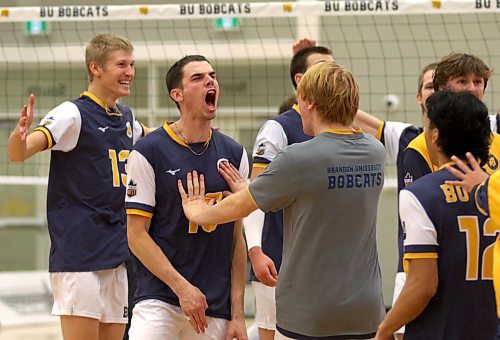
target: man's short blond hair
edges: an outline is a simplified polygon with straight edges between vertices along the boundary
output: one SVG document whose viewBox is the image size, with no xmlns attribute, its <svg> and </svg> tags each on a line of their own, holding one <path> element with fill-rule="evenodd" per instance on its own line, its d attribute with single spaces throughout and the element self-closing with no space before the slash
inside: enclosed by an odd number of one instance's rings
<svg viewBox="0 0 500 340">
<path fill-rule="evenodd" d="M 326 122 L 335 122 L 344 125 L 348 125 L 352 123 L 359 107 L 359 87 L 351 72 L 334 62 L 320 62 L 309 69 L 302 78 L 298 86 L 297 93 L 301 98 L 307 101 L 316 103 L 319 116 Z"/>
<path fill-rule="evenodd" d="M 109 54 L 117 50 L 123 50 L 132 53 L 134 48 L 132 44 L 129 39 L 109 33 L 105 33 L 103 34 L 98 34 L 90 41 L 86 47 L 85 58 L 86 65 L 89 78 L 89 81 L 92 81 L 93 76 L 90 70 L 90 64 L 93 62 L 102 67 L 106 62 L 108 58 Z"/>
</svg>

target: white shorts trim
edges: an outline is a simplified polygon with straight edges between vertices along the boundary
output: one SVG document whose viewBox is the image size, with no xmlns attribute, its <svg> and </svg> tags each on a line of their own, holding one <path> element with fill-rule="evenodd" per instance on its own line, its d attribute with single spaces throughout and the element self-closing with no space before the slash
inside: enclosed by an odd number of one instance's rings
<svg viewBox="0 0 500 340">
<path fill-rule="evenodd" d="M 260 282 L 252 281 L 252 285 L 254 292 L 256 303 L 255 323 L 258 328 L 269 330 L 276 330 L 276 312 L 275 291 L 275 287 L 271 287 L 267 286 Z"/>
<path fill-rule="evenodd" d="M 128 321 L 128 286 L 126 268 L 124 263 L 116 268 L 111 269 L 87 272 L 56 272 L 50 273 L 50 280 L 54 301 L 52 312 L 53 315 L 60 316 L 65 315 L 86 317 L 98 320 L 103 323 L 115 323 L 126 324 Z"/>
<path fill-rule="evenodd" d="M 405 284 L 406 280 L 406 274 L 403 272 L 397 272 L 395 277 L 395 281 L 393 297 L 392 305 L 394 305 L 402 290 Z M 405 330 L 405 326 L 403 326 L 394 333 L 396 334 L 404 334 Z"/>
<path fill-rule="evenodd" d="M 204 333 L 197 334 L 190 323 L 185 316 L 180 307 L 156 299 L 142 300 L 134 306 L 129 335 L 129 340 L 162 340 L 166 339 L 189 340 L 195 339 L 198 340 L 216 340 L 225 339 L 225 336 L 229 321 L 225 319 L 211 317 L 207 317 L 208 326 Z"/>
</svg>

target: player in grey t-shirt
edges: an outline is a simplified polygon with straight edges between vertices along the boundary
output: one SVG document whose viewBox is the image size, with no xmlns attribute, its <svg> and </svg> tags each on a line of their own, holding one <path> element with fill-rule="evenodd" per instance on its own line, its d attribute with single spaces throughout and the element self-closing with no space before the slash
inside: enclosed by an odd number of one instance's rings
<svg viewBox="0 0 500 340">
<path fill-rule="evenodd" d="M 235 175 L 226 164 L 220 168 L 223 175 L 237 193 L 212 206 L 204 201 L 204 177 L 195 173 L 188 174 L 188 195 L 179 183 L 185 214 L 192 221 L 201 225 L 226 222 L 245 216 L 257 208 L 267 211 L 284 209 L 284 238 L 283 261 L 277 287 L 277 339 L 296 338 L 344 337 L 361 339 L 373 337 L 385 314 L 382 296 L 375 235 L 376 214 L 379 196 L 383 185 L 385 152 L 383 146 L 373 137 L 353 129 L 352 122 L 359 105 L 359 89 L 351 73 L 333 62 L 324 62 L 311 67 L 302 78 L 297 91 L 299 105 L 305 133 L 316 136 L 311 140 L 288 147 L 271 162 L 266 171 L 251 183 L 248 190 L 242 190 L 242 180 L 234 180 Z"/>
</svg>

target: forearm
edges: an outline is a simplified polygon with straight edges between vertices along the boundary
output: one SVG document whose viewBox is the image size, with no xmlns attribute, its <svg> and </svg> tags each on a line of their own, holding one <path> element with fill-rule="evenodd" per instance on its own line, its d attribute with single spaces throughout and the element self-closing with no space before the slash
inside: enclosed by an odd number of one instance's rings
<svg viewBox="0 0 500 340">
<path fill-rule="evenodd" d="M 246 278 L 246 265 L 247 261 L 245 241 L 242 232 L 242 222 L 240 220 L 235 222 L 233 255 L 231 270 L 231 303 L 232 319 L 244 319 L 244 294 Z"/>
<path fill-rule="evenodd" d="M 188 281 L 174 268 L 169 260 L 158 245 L 153 240 L 145 229 L 140 227 L 134 228 L 133 223 L 130 222 L 130 217 L 129 215 L 128 224 L 128 238 L 129 246 L 132 252 L 147 269 L 172 289 L 177 296 L 179 296 L 179 291 L 183 285 L 188 284 Z"/>
<path fill-rule="evenodd" d="M 12 132 L 9 137 L 8 144 L 8 156 L 10 161 L 18 162 L 22 162 L 26 159 L 27 149 L 27 145 L 26 140 L 21 139 L 21 135 L 19 130 L 19 126 L 18 125 Z"/>
<path fill-rule="evenodd" d="M 23 140 L 19 131 L 19 126 L 17 126 L 12 132 L 9 137 L 8 144 L 8 156 L 10 161 L 21 162 L 35 154 L 40 151 L 44 150 L 47 146 L 47 141 L 45 135 L 39 131 L 35 131 L 27 136 L 27 138 Z"/>
<path fill-rule="evenodd" d="M 206 207 L 202 210 L 194 211 L 190 217 L 189 215 L 189 220 L 200 225 L 223 224 L 241 219 L 247 216 L 257 208 L 252 198 L 248 189 L 246 189 L 227 197 L 220 202 L 212 206 Z"/>
<path fill-rule="evenodd" d="M 364 132 L 373 136 L 380 139 L 379 133 L 381 126 L 383 123 L 381 120 L 361 110 L 358 110 L 355 117 L 353 124 L 356 128 L 360 128 Z"/>
<path fill-rule="evenodd" d="M 378 329 L 379 335 L 391 335 L 400 328 L 419 316 L 424 310 L 435 293 L 437 288 L 437 264 L 431 263 L 429 270 L 423 271 L 418 268 L 416 272 L 411 273 L 411 266 L 407 280 L 403 289 L 397 300 L 392 308 L 388 313 Z M 430 262 L 431 260 L 418 260 Z M 416 260 L 410 260 L 412 262 Z"/>
</svg>

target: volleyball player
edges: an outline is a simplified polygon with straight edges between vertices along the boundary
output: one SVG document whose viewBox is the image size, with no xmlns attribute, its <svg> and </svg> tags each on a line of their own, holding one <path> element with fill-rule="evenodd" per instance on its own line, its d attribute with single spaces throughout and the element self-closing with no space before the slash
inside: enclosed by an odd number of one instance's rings
<svg viewBox="0 0 500 340">
<path fill-rule="evenodd" d="M 29 104 L 24 106 L 18 124 L 10 136 L 8 145 L 9 159 L 13 161 L 22 161 L 44 150 L 51 150 L 51 156 L 47 200 L 47 217 L 51 243 L 49 263 L 50 279 L 54 300 L 52 313 L 60 316 L 63 337 L 67 340 L 80 339 L 122 339 L 128 314 L 127 293 L 127 276 L 124 262 L 129 259 L 123 203 L 125 194 L 125 162 L 134 142 L 147 132 L 135 119 L 131 110 L 117 102 L 119 98 L 130 94 L 131 83 L 135 75 L 133 47 L 129 40 L 112 34 L 99 34 L 90 41 L 86 48 L 85 58 L 89 80 L 88 90 L 75 100 L 65 102 L 50 111 L 41 121 L 34 131 L 28 134 L 33 117 L 34 96 L 30 95 Z"/>
<path fill-rule="evenodd" d="M 268 212 L 262 217 L 262 211 L 258 210 L 245 220 L 245 230 L 249 255 L 252 266 L 250 276 L 256 299 L 256 309 L 255 322 L 259 329 L 260 340 L 273 340 L 276 327 L 276 315 L 275 286 L 282 259 L 283 239 L 283 210 Z M 251 181 L 260 175 L 276 156 L 280 152 L 289 145 L 302 142 L 313 138 L 304 133 L 299 108 L 295 103 L 291 108 L 273 119 L 266 122 L 261 128 L 256 138 L 253 150 L 253 161 Z M 328 48 L 320 46 L 310 46 L 299 50 L 292 58 L 290 66 L 290 76 L 295 89 L 308 68 L 319 62 L 326 61 L 333 61 L 332 53 Z"/>
<path fill-rule="evenodd" d="M 383 184 L 385 155 L 382 145 L 372 137 L 352 128 L 352 121 L 359 106 L 359 89 L 351 73 L 333 62 L 319 62 L 306 72 L 298 85 L 297 94 L 304 132 L 315 137 L 309 141 L 293 144 L 277 155 L 262 174 L 251 182 L 248 189 L 244 189 L 212 206 L 204 202 L 205 182 L 204 174 L 199 178 L 196 172 L 187 175 L 187 195 L 182 182 L 178 182 L 185 213 L 194 222 L 206 224 L 231 221 L 247 215 L 258 208 L 268 211 L 284 210 L 284 230 L 283 259 L 276 291 L 277 323 L 276 339 L 311 339 L 333 337 L 360 339 L 373 337 L 377 326 L 385 314 L 381 290 L 381 281 L 377 258 L 375 228 L 377 204 Z"/>
<path fill-rule="evenodd" d="M 129 333 L 130 339 L 186 339 L 247 339 L 243 308 L 243 303 L 246 269 L 246 253 L 241 221 L 223 225 L 211 224 L 199 225 L 188 220 L 183 213 L 180 198 L 177 191 L 177 181 L 193 170 L 203 172 L 208 180 L 207 189 L 213 194 L 206 197 L 219 200 L 229 187 L 219 172 L 220 164 L 226 162 L 235 165 L 246 179 L 249 169 L 247 155 L 243 147 L 230 138 L 211 127 L 211 121 L 215 118 L 219 95 L 219 86 L 214 69 L 205 57 L 191 54 L 174 63 L 167 73 L 166 82 L 169 95 L 180 110 L 180 119 L 172 123 L 167 123 L 139 142 L 131 153 L 128 164 L 128 182 L 126 202 L 129 244 L 134 255 L 137 283 L 134 312 Z"/>
<path fill-rule="evenodd" d="M 481 59 L 474 55 L 462 53 L 453 53 L 441 59 L 436 68 L 433 78 L 434 91 L 446 90 L 470 92 L 481 100 L 483 99 L 486 87 L 492 71 Z M 405 179 L 405 184 L 409 185 L 415 180 L 437 169 L 436 165 L 431 162 L 425 141 L 425 137 L 422 133 L 410 143 L 404 157 L 403 168 Z M 497 170 L 500 157 L 500 136 L 493 132 L 487 163 L 486 161 L 485 168 L 489 174 Z M 490 115 L 490 126 L 492 126 L 491 120 L 495 117 Z"/>
<path fill-rule="evenodd" d="M 456 178 L 447 170 L 442 168 L 449 163 L 452 155 L 465 159 L 466 150 L 471 150 L 474 156 L 482 160 L 487 160 L 491 133 L 487 108 L 477 97 L 470 93 L 464 92 L 438 91 L 429 98 L 427 103 L 429 123 L 424 132 L 428 152 L 431 162 L 442 169 L 419 179 L 400 193 L 400 216 L 406 232 L 404 247 L 407 278 L 401 293 L 379 328 L 376 339 L 392 339 L 393 333 L 400 327 L 406 324 L 404 339 L 492 339 L 497 323 L 491 278 L 491 260 L 486 259 L 493 254 L 488 250 L 495 240 L 495 231 L 478 209 L 468 194 L 461 189 L 444 182 Z"/>
<path fill-rule="evenodd" d="M 500 226 L 500 218 L 499 214 L 500 210 L 499 201 L 500 195 L 498 191 L 500 188 L 500 172 L 495 172 L 489 177 L 481 168 L 477 161 L 469 151 L 466 155 L 471 168 L 470 168 L 456 156 L 452 156 L 452 160 L 457 164 L 457 168 L 447 167 L 447 169 L 455 175 L 460 180 L 448 181 L 447 184 L 461 186 L 469 192 L 471 199 L 474 199 L 477 207 L 480 212 L 490 217 L 494 226 Z M 492 264 L 493 268 L 493 280 L 496 299 L 497 315 L 500 322 L 500 230 L 496 229 L 497 237 L 495 244 Z M 500 323 L 496 332 L 495 340 L 500 340 Z"/>
</svg>

